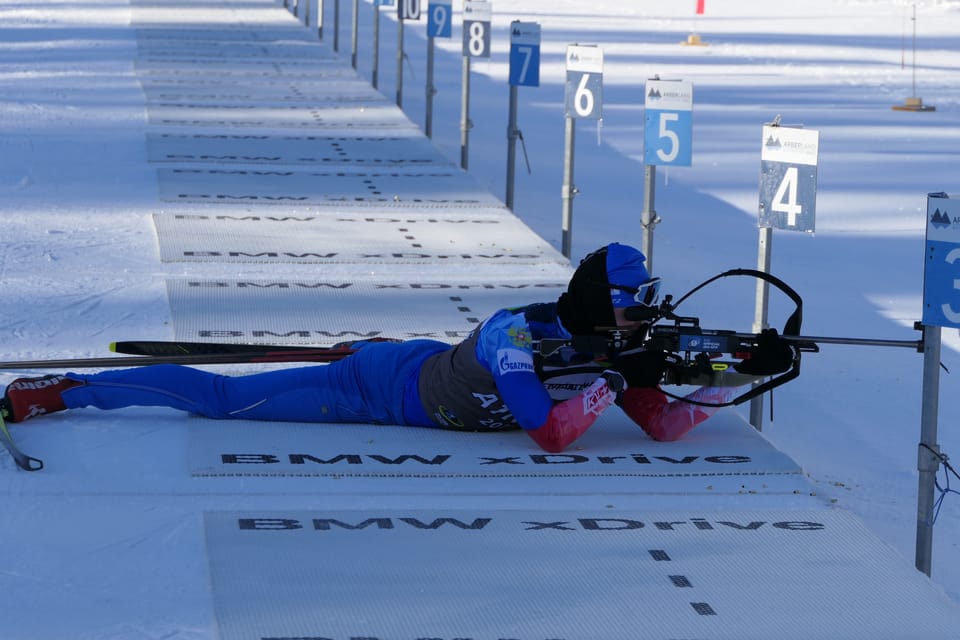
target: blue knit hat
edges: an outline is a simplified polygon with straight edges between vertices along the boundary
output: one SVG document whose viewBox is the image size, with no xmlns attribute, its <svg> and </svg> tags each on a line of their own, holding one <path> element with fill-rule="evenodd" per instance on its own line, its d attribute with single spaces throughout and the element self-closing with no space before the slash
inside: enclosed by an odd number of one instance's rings
<svg viewBox="0 0 960 640">
<path fill-rule="evenodd" d="M 613 243 L 607 246 L 606 259 L 606 265 L 607 281 L 610 286 L 612 304 L 614 308 L 623 308 L 639 304 L 634 298 L 635 292 L 641 285 L 649 281 L 651 277 L 644 264 L 646 259 L 643 253 L 629 246 L 617 243 Z M 626 289 L 619 289 L 615 286 L 620 285 Z"/>
</svg>

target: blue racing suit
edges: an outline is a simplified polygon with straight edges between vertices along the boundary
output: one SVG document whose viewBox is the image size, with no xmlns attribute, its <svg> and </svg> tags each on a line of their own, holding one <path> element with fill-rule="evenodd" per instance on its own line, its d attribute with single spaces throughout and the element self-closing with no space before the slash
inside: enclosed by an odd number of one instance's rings
<svg viewBox="0 0 960 640">
<path fill-rule="evenodd" d="M 712 414 L 714 410 L 685 403 L 670 403 L 658 388 L 629 388 L 619 397 L 601 375 L 608 364 L 601 358 L 577 351 L 565 341 L 572 337 L 557 318 L 555 302 L 498 311 L 456 347 L 434 340 L 360 343 L 355 353 L 334 363 L 270 371 L 244 376 L 228 376 L 177 365 L 159 365 L 101 372 L 93 375 L 67 374 L 68 378 L 85 383 L 61 393 L 66 408 L 93 407 L 112 409 L 131 406 L 166 406 L 212 418 L 310 422 L 366 423 L 428 426 L 471 431 L 491 431 L 522 428 L 546 451 L 560 451 L 587 430 L 604 410 L 618 400 L 629 416 L 656 439 L 675 439 Z M 534 344 L 554 338 L 565 344 L 543 357 Z M 690 395 L 701 401 L 722 399 L 718 390 L 703 388 Z"/>
</svg>

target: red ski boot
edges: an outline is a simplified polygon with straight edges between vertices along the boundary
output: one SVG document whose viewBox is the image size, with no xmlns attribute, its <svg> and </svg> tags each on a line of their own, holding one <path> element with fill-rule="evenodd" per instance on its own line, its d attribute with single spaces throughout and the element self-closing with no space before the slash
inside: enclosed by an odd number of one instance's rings
<svg viewBox="0 0 960 640">
<path fill-rule="evenodd" d="M 66 409 L 60 393 L 69 389 L 84 384 L 79 381 L 69 379 L 61 375 L 49 375 L 44 377 L 32 378 L 18 378 L 8 385 L 2 402 L 2 409 L 4 413 L 4 418 L 12 422 L 21 422 L 40 415 L 62 411 Z"/>
</svg>

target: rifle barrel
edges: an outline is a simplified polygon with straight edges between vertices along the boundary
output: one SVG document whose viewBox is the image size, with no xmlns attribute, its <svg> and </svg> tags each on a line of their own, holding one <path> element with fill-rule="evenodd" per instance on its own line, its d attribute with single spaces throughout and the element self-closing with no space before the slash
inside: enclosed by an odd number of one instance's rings
<svg viewBox="0 0 960 640">
<path fill-rule="evenodd" d="M 837 337 L 817 336 L 803 336 L 781 335 L 782 338 L 790 342 L 810 342 L 828 344 L 837 344 L 861 346 L 876 346 L 912 348 L 918 350 L 922 350 L 922 342 L 919 340 L 900 340 L 878 339 Z M 737 334 L 737 336 L 746 338 L 755 336 L 755 334 Z"/>
</svg>

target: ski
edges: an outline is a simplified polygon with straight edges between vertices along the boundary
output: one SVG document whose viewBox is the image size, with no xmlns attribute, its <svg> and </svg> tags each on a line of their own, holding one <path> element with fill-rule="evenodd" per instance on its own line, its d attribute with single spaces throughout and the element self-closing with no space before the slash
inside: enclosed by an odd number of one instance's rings
<svg viewBox="0 0 960 640">
<path fill-rule="evenodd" d="M 55 369 L 108 368 L 146 366 L 162 364 L 196 365 L 215 364 L 270 363 L 305 362 L 328 363 L 343 359 L 356 351 L 352 348 L 303 348 L 276 351 L 269 347 L 262 347 L 260 351 L 241 353 L 200 353 L 176 355 L 141 356 L 122 356 L 87 358 L 44 359 L 0 362 L 0 370 Z"/>
<path fill-rule="evenodd" d="M 283 345 L 266 345 L 208 342 L 196 342 L 153 340 L 131 340 L 114 342 L 110 344 L 110 352 L 129 355 L 150 356 L 170 356 L 204 354 L 222 354 L 270 352 L 283 352 L 328 349 L 324 347 Z"/>
<path fill-rule="evenodd" d="M 44 468 L 43 462 L 22 452 L 16 444 L 9 431 L 3 416 L 5 411 L 0 410 L 0 442 L 10 455 L 16 464 L 18 468 L 27 471 L 38 471 Z"/>
</svg>

